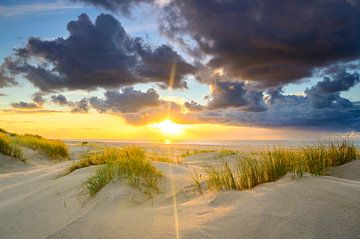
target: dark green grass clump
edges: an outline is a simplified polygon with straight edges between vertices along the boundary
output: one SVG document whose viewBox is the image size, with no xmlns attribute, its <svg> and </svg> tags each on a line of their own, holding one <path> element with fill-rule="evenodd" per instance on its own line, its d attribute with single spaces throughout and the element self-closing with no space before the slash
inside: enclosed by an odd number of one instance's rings
<svg viewBox="0 0 360 239">
<path fill-rule="evenodd" d="M 76 169 L 92 165 L 101 165 L 96 171 L 94 175 L 90 176 L 84 184 L 83 188 L 83 192 L 89 196 L 93 196 L 109 183 L 114 180 L 124 181 L 128 184 L 138 189 L 146 195 L 151 196 L 155 193 L 159 193 L 159 181 L 163 174 L 157 169 L 153 165 L 150 160 L 147 159 L 145 151 L 138 147 L 112 148 L 108 147 L 102 152 L 93 153 L 73 165 L 68 171 L 72 171 Z"/>
<path fill-rule="evenodd" d="M 214 167 L 207 167 L 205 171 L 205 180 L 207 189 L 211 189 L 219 191 L 224 190 L 243 190 L 252 188 L 259 184 L 275 181 L 281 177 L 289 173 L 293 175 L 301 176 L 306 172 L 315 175 L 325 175 L 329 167 L 343 164 L 358 158 L 358 152 L 356 147 L 353 143 L 346 141 L 341 142 L 332 142 L 327 145 L 308 146 L 301 149 L 294 149 L 276 148 L 267 152 L 250 155 L 237 159 L 234 164 L 225 163 L 222 167 L 218 168 Z M 194 182 L 199 191 L 202 191 L 199 175 L 194 175 Z"/>
<path fill-rule="evenodd" d="M 43 138 L 40 136 L 36 135 L 32 135 L 26 134 L 27 135 L 16 136 L 14 139 L 15 143 L 22 146 L 35 150 L 38 150 L 42 152 L 47 156 L 52 159 L 63 159 L 68 157 L 68 149 L 66 145 L 62 141 L 58 140 L 51 140 Z"/>
<path fill-rule="evenodd" d="M 23 157 L 22 151 L 15 145 L 13 144 L 12 139 L 11 137 L 4 133 L 0 133 L 0 153 L 9 156 L 22 159 Z"/>
</svg>

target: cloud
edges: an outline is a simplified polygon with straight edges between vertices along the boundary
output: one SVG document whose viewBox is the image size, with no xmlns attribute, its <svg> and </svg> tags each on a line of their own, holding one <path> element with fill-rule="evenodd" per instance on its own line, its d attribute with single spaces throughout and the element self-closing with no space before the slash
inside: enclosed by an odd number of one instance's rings
<svg viewBox="0 0 360 239">
<path fill-rule="evenodd" d="M 118 20 L 107 14 L 102 14 L 97 17 L 94 24 L 86 14 L 81 14 L 77 20 L 68 22 L 67 29 L 70 34 L 68 38 L 58 38 L 54 40 L 43 40 L 33 37 L 29 39 L 26 47 L 16 49 L 14 55 L 6 58 L 0 73 L 0 81 L 3 85 L 13 83 L 9 80 L 21 75 L 42 91 L 51 91 L 65 89 L 79 89 L 90 90 L 98 87 L 107 88 L 113 88 L 121 86 L 132 85 L 137 83 L 156 82 L 164 86 L 169 84 L 170 73 L 173 62 L 177 62 L 178 71 L 173 86 L 178 88 L 185 87 L 184 75 L 194 72 L 194 67 L 186 62 L 174 51 L 168 46 L 164 45 L 154 50 L 142 42 L 141 38 L 131 38 L 125 31 Z"/>
<path fill-rule="evenodd" d="M 189 102 L 185 102 L 184 104 L 185 108 L 189 110 L 190 111 L 200 111 L 204 109 L 204 106 L 200 105 L 200 104 L 193 100 Z"/>
<path fill-rule="evenodd" d="M 58 94 L 59 95 L 55 95 L 51 96 L 51 102 L 55 104 L 62 105 L 67 105 L 68 102 L 66 97 L 64 95 Z"/>
<path fill-rule="evenodd" d="M 142 57 L 142 61 L 137 70 L 140 76 L 147 79 L 161 82 L 165 79 L 169 80 L 163 85 L 169 86 L 173 88 L 186 88 L 186 81 L 178 81 L 176 80 L 187 74 L 195 74 L 195 67 L 189 64 L 180 56 L 167 45 L 163 45 L 159 47 L 153 51 L 148 47 L 144 47 L 140 45 L 138 50 L 141 57 Z M 173 77 L 175 80 L 174 82 L 170 82 L 170 78 L 171 70 L 175 73 Z"/>
<path fill-rule="evenodd" d="M 70 108 L 71 112 L 76 113 L 87 113 L 90 109 L 89 100 L 86 98 L 85 97 L 78 101 L 69 101 L 64 95 L 60 94 L 56 95 L 52 95 L 50 98 L 52 103 L 55 104 L 62 106 L 66 106 Z"/>
<path fill-rule="evenodd" d="M 8 58 L 5 58 L 5 59 L 4 63 L 0 65 L 0 88 L 12 86 L 15 86 L 19 84 L 10 76 L 10 77 L 8 76 L 12 74 L 11 73 L 8 67 L 11 65 Z"/>
<path fill-rule="evenodd" d="M 42 106 L 45 102 L 46 100 L 43 98 L 44 94 L 43 92 L 38 92 L 34 94 L 32 98 L 33 101 L 40 106 Z"/>
<path fill-rule="evenodd" d="M 160 7 L 160 28 L 164 34 L 184 47 L 195 57 L 203 59 L 210 59 L 206 65 L 213 70 L 221 68 L 224 73 L 224 77 L 240 80 L 249 80 L 261 83 L 264 87 L 279 86 L 311 76 L 316 69 L 326 67 L 335 63 L 358 60 L 360 56 L 360 20 L 360 3 L 356 1 L 337 0 L 291 1 L 274 0 L 270 1 L 236 0 L 221 1 L 217 0 L 204 0 L 194 1 L 172 0 L 160 5 L 155 0 L 128 0 L 124 1 L 112 0 L 77 0 L 113 11 L 129 14 L 131 7 L 143 3 L 153 4 Z M 188 37 L 196 43 L 195 50 L 193 44 L 186 44 Z"/>
<path fill-rule="evenodd" d="M 112 11 L 117 13 L 120 12 L 126 15 L 130 15 L 130 9 L 135 5 L 142 3 L 153 3 L 156 1 L 150 0 L 72 0 L 75 2 L 81 2 L 104 8 Z"/>
<path fill-rule="evenodd" d="M 349 107 L 353 106 L 351 101 L 340 96 L 340 92 L 346 91 L 355 85 L 360 81 L 358 72 L 352 73 L 344 72 L 335 73 L 334 80 L 329 77 L 324 77 L 324 79 L 316 84 L 316 85 L 306 90 L 305 92 L 311 103 L 314 107 L 318 108 L 322 108 L 332 106 Z"/>
<path fill-rule="evenodd" d="M 85 98 L 84 98 L 79 101 L 75 102 L 70 102 L 66 103 L 71 107 L 71 112 L 76 113 L 86 113 L 88 112 L 90 108 L 88 100 Z"/>
<path fill-rule="evenodd" d="M 246 89 L 245 83 L 241 82 L 215 82 L 212 86 L 212 91 L 209 97 L 210 100 L 208 104 L 208 109 L 215 109 L 233 107 L 241 107 L 241 110 L 246 111 L 262 111 L 266 110 L 263 98 L 263 93 L 259 91 L 251 90 Z"/>
<path fill-rule="evenodd" d="M 301 96 L 295 95 L 284 95 L 281 88 L 271 88 L 263 92 L 256 92 L 254 98 L 250 97 L 245 97 L 248 93 L 244 85 L 235 82 L 223 82 L 215 86 L 208 107 L 204 107 L 200 110 L 191 112 L 193 121 L 200 122 L 219 123 L 223 124 L 270 127 L 289 127 L 319 129 L 331 131 L 360 130 L 360 102 L 353 102 L 340 96 L 340 93 L 347 90 L 359 82 L 359 73 L 350 73 L 343 71 L 334 74 L 331 79 L 327 76 L 316 84 L 305 91 L 305 95 Z M 260 105 L 262 110 L 257 111 L 241 108 L 247 105 L 248 98 L 253 99 L 255 103 L 249 105 Z"/>
<path fill-rule="evenodd" d="M 48 3 L 35 3 L 27 4 L 5 5 L 1 5 L 0 3 L 0 18 L 1 16 L 5 17 L 22 15 L 39 12 L 43 12 L 59 10 L 68 9 L 78 9 L 82 7 L 79 5 L 69 4 L 68 2 L 62 1 L 56 1 L 58 2 Z"/>
<path fill-rule="evenodd" d="M 190 1 L 174 0 L 165 8 L 165 16 L 162 20 L 162 30 L 174 38 L 189 35 L 197 43 L 199 51 L 211 58 L 207 65 L 214 69 L 222 68 L 226 76 L 243 80 L 250 80 L 260 82 L 266 86 L 276 86 L 295 81 L 312 75 L 314 69 L 327 66 L 336 62 L 354 60 L 359 59 L 360 53 L 360 20 L 360 5 L 358 1 L 348 1 L 340 0 L 288 1 L 276 0 L 272 1 L 234 0 L 225 1 L 211 0 Z"/>
<path fill-rule="evenodd" d="M 17 103 L 11 103 L 11 105 L 13 108 L 22 109 L 36 109 L 41 107 L 39 105 L 35 103 L 30 103 L 21 101 Z"/>
<path fill-rule="evenodd" d="M 91 97 L 89 100 L 93 108 L 97 109 L 98 111 L 103 112 L 109 111 L 116 112 L 128 113 L 141 111 L 146 108 L 157 106 L 165 102 L 160 100 L 160 96 L 154 89 L 150 89 L 145 92 L 140 91 L 136 90 L 131 87 L 126 87 L 121 90 L 121 92 L 117 91 L 105 91 L 105 98 L 103 99 L 96 97 Z"/>
</svg>

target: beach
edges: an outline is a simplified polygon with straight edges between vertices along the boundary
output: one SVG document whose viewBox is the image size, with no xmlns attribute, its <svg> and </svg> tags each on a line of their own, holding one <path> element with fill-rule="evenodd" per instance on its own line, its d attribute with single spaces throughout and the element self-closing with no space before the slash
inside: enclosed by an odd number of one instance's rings
<svg viewBox="0 0 360 239">
<path fill-rule="evenodd" d="M 205 163 L 215 161 L 214 166 L 219 162 L 212 158 L 213 151 L 186 156 L 180 164 L 164 162 L 152 162 L 164 175 L 160 185 L 160 192 L 150 198 L 123 182 L 113 181 L 98 192 L 95 197 L 88 198 L 81 194 L 81 186 L 88 177 L 93 174 L 98 166 L 92 166 L 79 169 L 67 175 L 63 175 L 64 170 L 84 153 L 94 149 L 90 146 L 83 146 L 76 144 L 70 144 L 70 161 L 54 163 L 39 156 L 37 152 L 28 151 L 28 163 L 10 162 L 11 158 L 1 155 L 0 194 L 0 226 L 1 238 L 357 238 L 360 232 L 360 159 L 343 165 L 331 168 L 327 176 L 314 176 L 306 174 L 301 177 L 286 175 L 275 182 L 261 184 L 251 189 L 242 191 L 208 191 L 201 194 L 194 189 L 193 182 L 194 172 L 200 172 Z M 174 146 L 155 147 L 146 145 L 148 151 L 166 154 L 177 154 L 184 151 L 184 147 Z M 196 145 L 185 149 L 199 149 Z"/>
</svg>

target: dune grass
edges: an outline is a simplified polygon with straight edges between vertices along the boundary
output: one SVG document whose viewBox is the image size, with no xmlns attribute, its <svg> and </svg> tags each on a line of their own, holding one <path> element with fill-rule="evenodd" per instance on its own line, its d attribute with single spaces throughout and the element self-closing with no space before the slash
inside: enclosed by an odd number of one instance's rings
<svg viewBox="0 0 360 239">
<path fill-rule="evenodd" d="M 203 154 L 212 153 L 216 151 L 214 150 L 187 150 L 183 152 L 180 156 L 184 158 L 199 154 Z"/>
<path fill-rule="evenodd" d="M 147 159 L 145 151 L 138 147 L 112 148 L 108 147 L 102 152 L 94 153 L 81 160 L 69 169 L 68 172 L 75 169 L 92 165 L 97 165 L 102 164 L 95 172 L 95 174 L 89 177 L 83 185 L 83 192 L 92 197 L 111 181 L 116 180 L 124 181 L 128 184 L 138 189 L 146 195 L 151 196 L 155 193 L 159 193 L 159 188 L 158 184 L 160 179 L 163 175 L 159 170 L 154 167 L 149 159 Z"/>
<path fill-rule="evenodd" d="M 66 145 L 62 141 L 58 140 L 51 140 L 40 137 L 42 136 L 26 134 L 24 135 L 18 135 L 14 138 L 14 142 L 18 145 L 20 145 L 34 150 L 38 150 L 42 152 L 47 156 L 52 159 L 63 159 L 68 157 L 68 149 Z"/>
<path fill-rule="evenodd" d="M 112 163 L 122 158 L 146 158 L 146 152 L 142 148 L 134 146 L 130 147 L 117 148 L 113 147 L 106 147 L 102 150 L 97 152 L 91 152 L 85 155 L 78 161 L 74 163 L 66 169 L 66 175 L 78 169 L 91 166 L 92 165 L 100 165 L 105 164 Z"/>
<path fill-rule="evenodd" d="M 12 139 L 12 138 L 5 133 L 1 133 L 3 132 L 1 130 L 0 137 L 0 153 L 4 154 L 5 155 L 21 159 L 23 159 L 23 155 L 21 150 L 15 145 L 13 144 Z"/>
<path fill-rule="evenodd" d="M 258 154 L 248 155 L 242 158 L 238 158 L 234 164 L 230 164 L 226 162 L 220 168 L 211 166 L 206 168 L 204 174 L 206 185 L 206 189 L 221 191 L 222 190 L 243 190 L 252 188 L 259 184 L 275 181 L 288 173 L 295 175 L 301 176 L 306 172 L 315 175 L 325 175 L 329 167 L 343 164 L 349 162 L 358 158 L 358 152 L 356 146 L 352 143 L 348 141 L 342 141 L 340 142 L 331 142 L 327 145 L 321 144 L 314 146 L 307 146 L 300 149 L 275 148 L 266 152 L 262 152 Z M 196 175 L 193 179 L 196 188 L 200 191 L 202 191 L 200 180 L 201 175 Z"/>
<path fill-rule="evenodd" d="M 150 161 L 163 162 L 175 164 L 181 164 L 182 161 L 180 157 L 179 156 L 173 157 L 169 156 L 171 155 L 157 153 L 153 153 L 149 154 L 148 152 L 147 157 Z"/>
<path fill-rule="evenodd" d="M 352 143 L 348 141 L 338 141 L 336 142 L 331 142 L 327 145 L 321 144 L 314 146 L 308 146 L 303 148 L 303 152 L 304 156 L 307 160 L 308 172 L 315 175 L 324 175 L 329 167 L 340 165 L 351 161 L 358 158 L 358 152 L 356 146 Z"/>
</svg>

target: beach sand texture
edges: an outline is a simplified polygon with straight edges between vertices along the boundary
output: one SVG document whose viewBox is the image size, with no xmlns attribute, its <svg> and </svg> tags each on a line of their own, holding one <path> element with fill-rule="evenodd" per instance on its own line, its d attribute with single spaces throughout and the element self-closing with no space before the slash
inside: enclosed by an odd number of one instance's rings
<svg viewBox="0 0 360 239">
<path fill-rule="evenodd" d="M 114 182 L 108 185 L 93 198 L 85 199 L 80 193 L 81 184 L 95 171 L 96 165 L 77 170 L 66 176 L 58 177 L 72 161 L 57 163 L 40 163 L 30 151 L 28 156 L 35 159 L 29 165 L 1 155 L 0 188 L 0 238 L 165 238 L 316 238 L 360 238 L 360 159 L 330 170 L 331 176 L 314 176 L 306 175 L 300 178 L 292 178 L 287 175 L 276 182 L 263 184 L 246 191 L 228 191 L 199 194 L 192 186 L 192 177 L 195 170 L 199 170 L 207 155 L 194 155 L 187 158 L 179 165 L 155 162 L 155 166 L 165 173 L 161 193 L 149 200 L 136 190 L 122 183 Z M 86 147 L 71 147 L 72 159 L 76 159 Z"/>
</svg>

